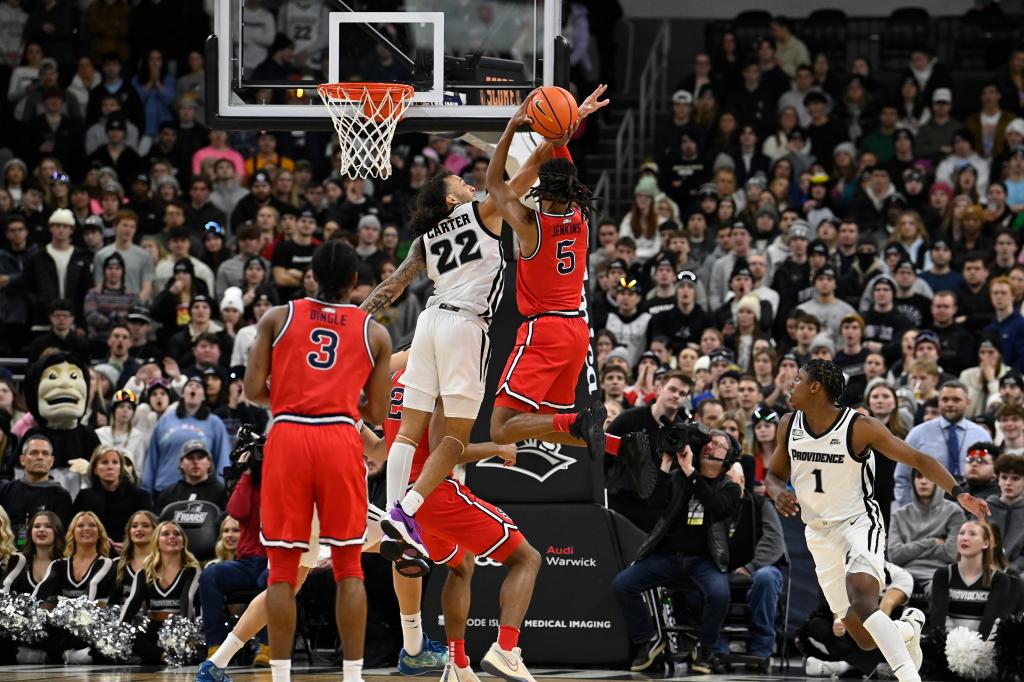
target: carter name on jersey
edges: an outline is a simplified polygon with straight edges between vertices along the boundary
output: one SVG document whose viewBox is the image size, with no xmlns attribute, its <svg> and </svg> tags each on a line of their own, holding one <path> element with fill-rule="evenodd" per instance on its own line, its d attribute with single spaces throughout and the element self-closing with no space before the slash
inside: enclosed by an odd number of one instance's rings
<svg viewBox="0 0 1024 682">
<path fill-rule="evenodd" d="M 839 453 L 820 453 L 803 451 L 791 450 L 790 455 L 793 460 L 817 463 L 842 464 L 845 460 L 845 454 Z"/>
<path fill-rule="evenodd" d="M 471 220 L 471 213 L 464 213 L 448 219 L 440 221 L 437 226 L 429 231 L 426 235 L 428 239 L 432 239 L 438 236 L 470 224 Z"/>
</svg>

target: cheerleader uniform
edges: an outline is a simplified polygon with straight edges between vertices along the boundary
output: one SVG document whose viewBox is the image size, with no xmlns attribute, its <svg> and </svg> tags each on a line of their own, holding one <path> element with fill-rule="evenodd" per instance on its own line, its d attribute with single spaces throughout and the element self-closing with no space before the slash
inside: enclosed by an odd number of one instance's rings
<svg viewBox="0 0 1024 682">
<path fill-rule="evenodd" d="M 33 597 L 41 601 L 55 601 L 57 597 L 74 598 L 84 596 L 90 600 L 106 602 L 109 598 L 113 587 L 115 575 L 114 562 L 107 557 L 97 556 L 81 578 L 76 580 L 73 574 L 73 558 L 64 558 L 51 562 L 46 574 L 35 588 Z M 63 629 L 47 626 L 47 636 L 40 646 L 47 654 L 51 661 L 62 662 L 68 650 L 75 651 L 90 648 L 88 643 L 70 634 Z"/>
<path fill-rule="evenodd" d="M 135 575 L 130 591 L 121 610 L 120 621 L 129 623 L 140 610 L 143 604 L 147 605 L 146 615 L 150 618 L 145 632 L 137 635 L 132 652 L 141 659 L 144 664 L 156 665 L 162 662 L 162 651 L 158 645 L 158 633 L 165 620 L 172 615 L 181 615 L 190 619 L 196 618 L 199 614 L 198 586 L 201 569 L 196 567 L 186 567 L 180 570 L 170 586 L 163 588 L 158 581 L 150 581 L 142 569 Z"/>
<path fill-rule="evenodd" d="M 0 564 L 0 593 L 16 593 L 13 589 L 14 584 L 26 570 L 27 562 L 25 556 L 15 551 Z"/>
</svg>

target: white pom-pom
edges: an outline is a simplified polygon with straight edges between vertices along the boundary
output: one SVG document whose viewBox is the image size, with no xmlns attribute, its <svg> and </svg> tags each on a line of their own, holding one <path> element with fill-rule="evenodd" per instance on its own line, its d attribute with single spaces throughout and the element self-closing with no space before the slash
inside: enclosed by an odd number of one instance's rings
<svg viewBox="0 0 1024 682">
<path fill-rule="evenodd" d="M 979 633 L 960 626 L 947 633 L 945 649 L 948 666 L 951 672 L 970 680 L 985 680 L 993 677 L 996 672 L 992 642 L 984 641 Z"/>
</svg>

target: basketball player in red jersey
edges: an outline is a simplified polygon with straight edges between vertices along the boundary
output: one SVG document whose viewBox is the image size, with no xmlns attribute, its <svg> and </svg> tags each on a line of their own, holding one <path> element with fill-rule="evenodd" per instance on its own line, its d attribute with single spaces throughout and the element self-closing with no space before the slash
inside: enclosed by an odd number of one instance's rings
<svg viewBox="0 0 1024 682">
<path fill-rule="evenodd" d="M 513 228 L 521 244 L 517 269 L 517 306 L 526 320 L 520 327 L 514 348 L 506 364 L 498 388 L 491 420 L 491 435 L 496 443 L 513 443 L 531 438 L 586 447 L 594 459 L 604 454 L 607 446 L 616 455 L 618 443 L 607 443 L 603 427 L 607 414 L 602 401 L 596 401 L 582 412 L 554 414 L 574 406 L 577 382 L 590 346 L 590 332 L 585 311 L 581 309 L 589 239 L 590 190 L 581 183 L 566 147 L 556 147 L 554 157 L 540 165 L 538 183 L 530 192 L 540 210 L 526 208 L 504 180 L 502 173 L 515 132 L 529 121 L 525 113 L 532 94 L 515 113 L 499 141 L 486 174 L 486 186 L 504 220 Z"/>
<path fill-rule="evenodd" d="M 372 423 L 381 423 L 386 416 L 390 384 L 389 365 L 391 346 L 388 332 L 348 300 L 357 276 L 358 257 L 352 247 L 336 239 L 317 247 L 311 265 L 319 289 L 318 298 L 304 298 L 271 309 L 260 320 L 245 377 L 245 394 L 252 403 L 269 404 L 274 419 L 264 450 L 261 537 L 269 558 L 267 603 L 273 682 L 288 682 L 295 623 L 294 596 L 300 556 L 308 547 L 314 503 L 319 517 L 321 543 L 331 547 L 333 573 L 337 583 L 336 617 L 344 651 L 343 682 L 361 682 L 366 613 L 366 599 L 360 557 L 367 526 L 367 490 L 363 446 L 357 426 L 360 417 Z"/>
<path fill-rule="evenodd" d="M 506 636 L 519 630 L 531 600 L 536 577 L 541 564 L 541 556 L 525 539 L 513 521 L 502 510 L 477 497 L 464 485 L 450 475 L 425 499 L 416 516 L 430 560 L 449 567 L 442 598 L 445 628 L 449 644 L 449 658 L 441 682 L 479 682 L 465 651 L 465 632 L 469 613 L 470 589 L 475 557 L 488 558 L 506 567 L 508 572 L 501 588 L 501 608 L 498 637 L 480 662 L 485 671 L 519 682 L 532 682 L 533 678 L 523 663 L 520 649 L 516 645 L 501 646 Z M 380 446 L 390 448 L 400 430 L 405 388 L 401 380 L 405 367 L 405 352 L 392 355 L 391 367 L 396 371 L 392 381 L 390 409 L 383 426 L 385 440 Z M 415 451 L 409 482 L 415 482 L 436 443 L 445 433 L 443 408 L 439 399 L 427 432 Z M 515 445 L 468 444 L 456 463 L 464 464 L 496 456 L 514 464 L 516 452 Z M 380 549 L 381 555 L 392 559 L 401 558 L 405 545 L 384 537 Z"/>
</svg>

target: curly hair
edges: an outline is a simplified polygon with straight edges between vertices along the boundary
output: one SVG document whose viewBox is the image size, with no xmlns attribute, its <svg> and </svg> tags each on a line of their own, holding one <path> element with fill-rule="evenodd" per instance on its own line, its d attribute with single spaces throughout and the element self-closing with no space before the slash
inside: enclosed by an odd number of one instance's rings
<svg viewBox="0 0 1024 682">
<path fill-rule="evenodd" d="M 589 220 L 594 211 L 592 191 L 578 179 L 576 166 L 566 158 L 552 158 L 542 164 L 538 173 L 539 183 L 529 191 L 529 195 L 537 201 L 539 206 L 542 200 L 558 202 L 564 202 L 569 208 L 573 204 L 578 206 L 584 217 Z"/>
<path fill-rule="evenodd" d="M 802 370 L 814 381 L 821 383 L 828 397 L 838 406 L 842 400 L 846 389 L 846 380 L 840 367 L 834 362 L 818 359 L 812 359 L 803 365 Z"/>
<path fill-rule="evenodd" d="M 418 193 L 415 207 L 412 212 L 410 220 L 410 228 L 414 235 L 419 236 L 425 234 L 436 226 L 438 222 L 448 216 L 452 209 L 447 203 L 446 198 L 448 194 L 447 179 L 452 174 L 447 171 L 442 171 L 425 182 Z"/>
</svg>

